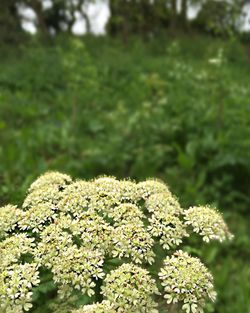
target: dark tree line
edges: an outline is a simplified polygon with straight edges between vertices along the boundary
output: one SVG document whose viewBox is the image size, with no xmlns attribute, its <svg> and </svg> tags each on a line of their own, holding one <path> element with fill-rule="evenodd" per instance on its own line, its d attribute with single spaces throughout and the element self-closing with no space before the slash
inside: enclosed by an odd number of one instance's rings
<svg viewBox="0 0 250 313">
<path fill-rule="evenodd" d="M 243 7 L 249 1 L 243 0 L 221 0 L 223 1 L 211 0 L 154 0 L 156 1 L 149 0 L 110 0 L 111 17 L 108 24 L 108 31 L 113 34 L 122 33 L 126 36 L 130 33 L 139 33 L 143 35 L 160 31 L 164 31 L 167 29 L 174 30 L 182 30 L 186 31 L 193 27 L 204 31 L 209 31 L 213 33 L 223 34 L 236 31 L 239 25 Z M 200 5 L 200 10 L 198 16 L 193 22 L 189 21 L 188 16 L 188 8 L 192 5 Z"/>
<path fill-rule="evenodd" d="M 49 36 L 52 34 L 57 34 L 61 32 L 71 32 L 73 26 L 79 16 L 85 20 L 87 32 L 90 32 L 90 22 L 85 10 L 86 5 L 92 1 L 82 0 L 52 0 L 50 6 L 46 7 L 43 0 L 1 0 L 0 21 L 0 34 L 1 40 L 7 41 L 19 37 L 22 30 L 21 23 L 27 18 L 22 15 L 22 11 L 28 8 L 32 9 L 36 16 L 35 25 L 39 33 L 43 36 Z"/>
<path fill-rule="evenodd" d="M 163 32 L 169 29 L 173 31 L 180 30 L 186 31 L 193 27 L 203 31 L 209 31 L 215 33 L 223 33 L 236 30 L 242 8 L 246 4 L 247 0 L 220 1 L 212 0 L 180 0 L 179 5 L 177 0 L 109 0 L 109 4 L 111 16 L 107 25 L 107 32 L 112 35 L 120 35 L 126 38 L 132 34 L 138 34 L 145 36 L 159 32 Z M 22 31 L 21 22 L 25 17 L 21 15 L 22 8 L 31 8 L 34 12 L 36 16 L 35 24 L 38 31 L 42 36 L 48 36 L 62 32 L 67 32 L 71 33 L 72 27 L 79 16 L 85 21 L 87 32 L 91 32 L 91 25 L 86 10 L 87 5 L 91 2 L 96 2 L 99 0 L 51 0 L 50 6 L 45 7 L 43 0 L 1 0 L 0 21 L 0 40 L 6 42 L 10 42 L 21 38 Z M 195 20 L 191 22 L 188 19 L 188 7 L 193 4 L 197 4 L 201 6 L 200 12 Z"/>
</svg>

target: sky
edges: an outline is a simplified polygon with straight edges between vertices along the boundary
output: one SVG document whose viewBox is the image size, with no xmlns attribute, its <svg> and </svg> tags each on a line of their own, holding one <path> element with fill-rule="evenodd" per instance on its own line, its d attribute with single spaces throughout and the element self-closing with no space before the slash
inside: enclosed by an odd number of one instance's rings
<svg viewBox="0 0 250 313">
<path fill-rule="evenodd" d="M 91 30 L 94 34 L 98 35 L 105 34 L 105 26 L 109 18 L 110 14 L 108 3 L 108 0 L 97 3 L 89 4 L 87 8 L 87 13 L 90 19 L 91 25 Z M 24 21 L 22 23 L 22 27 L 27 31 L 33 34 L 36 33 L 36 28 L 34 22 L 36 18 L 35 13 L 31 9 L 27 8 L 20 9 L 21 15 L 25 17 Z M 82 35 L 85 33 L 86 29 L 85 21 L 79 17 L 74 25 L 72 30 L 74 34 L 78 35 Z M 246 14 L 246 22 L 241 29 L 244 31 L 250 31 L 250 4 L 247 4 L 244 9 L 244 13 Z M 188 17 L 191 19 L 195 18 L 200 8 L 196 6 L 193 6 L 188 9 Z M 43 0 L 43 4 L 44 8 L 49 8 L 51 5 L 51 0 Z"/>
</svg>

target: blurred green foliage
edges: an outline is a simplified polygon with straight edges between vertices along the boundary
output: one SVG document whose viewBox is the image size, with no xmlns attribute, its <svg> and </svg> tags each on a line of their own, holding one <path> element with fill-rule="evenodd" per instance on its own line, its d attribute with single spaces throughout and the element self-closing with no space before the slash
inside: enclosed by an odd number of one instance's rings
<svg viewBox="0 0 250 313">
<path fill-rule="evenodd" d="M 183 205 L 211 203 L 221 207 L 235 237 L 234 242 L 222 248 L 210 245 L 202 250 L 190 251 L 195 254 L 202 254 L 210 268 L 214 269 L 215 281 L 219 295 L 214 313 L 250 313 L 250 307 L 250 272 L 248 264 L 250 255 L 249 238 L 249 212 L 250 198 L 248 193 L 250 186 L 250 109 L 249 66 L 243 46 L 233 41 L 224 42 L 206 37 L 180 38 L 176 40 L 164 37 L 145 42 L 133 37 L 125 45 L 116 39 L 87 37 L 83 40 L 64 37 L 44 46 L 35 41 L 0 62 L 0 200 L 2 204 L 10 202 L 19 204 L 30 182 L 38 175 L 49 169 L 55 169 L 77 177 L 88 178 L 101 174 L 111 174 L 120 178 L 129 176 L 138 179 L 154 176 L 162 178 L 179 197 Z M 55 292 L 49 279 L 37 293 Z M 42 300 L 41 295 L 36 294 L 37 299 Z"/>
</svg>

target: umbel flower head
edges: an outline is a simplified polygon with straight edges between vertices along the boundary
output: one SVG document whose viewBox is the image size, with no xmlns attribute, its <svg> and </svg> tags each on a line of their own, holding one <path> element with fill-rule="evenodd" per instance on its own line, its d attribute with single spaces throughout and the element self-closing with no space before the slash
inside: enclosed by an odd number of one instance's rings
<svg viewBox="0 0 250 313">
<path fill-rule="evenodd" d="M 151 277 L 148 271 L 131 263 L 125 263 L 120 266 L 114 270 L 109 273 L 104 280 L 104 283 L 102 292 L 106 299 L 113 303 L 115 309 L 117 309 L 121 312 L 159 312 L 155 309 L 157 305 L 152 299 L 152 295 L 159 293 L 154 280 Z"/>
<path fill-rule="evenodd" d="M 205 304 L 204 300 L 210 298 L 213 302 L 217 296 L 213 288 L 213 278 L 212 276 L 198 258 L 191 257 L 186 253 L 180 250 L 174 253 L 170 258 L 168 255 L 164 261 L 164 265 L 159 274 L 159 276 L 162 282 L 161 283 L 164 288 L 164 298 L 166 298 L 168 303 L 173 303 L 182 302 L 183 304 L 182 308 L 189 312 L 203 312 L 203 308 Z"/>
<path fill-rule="evenodd" d="M 51 282 L 57 290 L 57 295 L 53 300 L 51 306 L 53 312 L 94 313 L 157 313 L 159 304 L 167 313 L 169 305 L 177 304 L 181 311 L 195 313 L 202 313 L 207 300 L 214 301 L 216 295 L 213 284 L 213 278 L 201 260 L 186 253 L 184 248 L 193 232 L 199 234 L 207 244 L 211 240 L 223 241 L 232 237 L 222 216 L 218 211 L 207 206 L 182 208 L 177 199 L 162 181 L 151 179 L 139 183 L 129 180 L 119 180 L 114 177 L 100 177 L 89 181 L 79 180 L 73 181 L 70 176 L 56 172 L 48 172 L 38 178 L 30 187 L 20 209 L 13 205 L 6 205 L 0 209 L 0 313 L 18 313 L 29 311 L 32 307 L 34 289 L 43 282 L 45 273 L 51 277 Z M 84 299 L 85 305 L 78 307 L 79 299 Z M 183 245 L 183 250 L 178 250 L 180 245 Z"/>
<path fill-rule="evenodd" d="M 222 215 L 215 209 L 213 209 L 208 206 L 201 206 L 199 207 L 192 207 L 185 211 L 184 214 L 185 224 L 193 226 L 193 231 L 201 235 L 204 241 L 208 242 L 211 240 L 218 240 L 221 242 L 227 239 L 232 239 L 233 237 L 229 231 L 227 226 L 223 219 Z"/>
<path fill-rule="evenodd" d="M 114 313 L 118 312 L 114 309 L 114 305 L 109 302 L 110 301 L 105 300 L 99 303 L 95 303 L 90 305 L 86 305 L 83 307 L 79 309 L 71 311 L 73 312 L 71 313 Z"/>
</svg>

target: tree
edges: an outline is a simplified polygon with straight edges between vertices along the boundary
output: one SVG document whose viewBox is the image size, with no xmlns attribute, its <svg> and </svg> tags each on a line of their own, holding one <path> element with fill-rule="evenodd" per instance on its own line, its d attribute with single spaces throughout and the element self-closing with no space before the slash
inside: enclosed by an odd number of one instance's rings
<svg viewBox="0 0 250 313">
<path fill-rule="evenodd" d="M 0 19 L 0 37 L 1 43 L 14 44 L 18 42 L 22 39 L 22 35 L 23 33 L 22 31 L 20 17 L 18 13 L 17 2 L 16 0 L 2 0 L 1 2 Z"/>
<path fill-rule="evenodd" d="M 182 24 L 185 29 L 187 25 L 188 23 L 187 16 L 188 4 L 189 6 L 188 0 L 181 0 L 181 10 L 180 15 Z"/>
<path fill-rule="evenodd" d="M 198 15 L 195 23 L 197 24 L 200 29 L 207 31 L 213 34 L 220 35 L 230 35 L 234 34 L 238 32 L 241 20 L 242 11 L 245 1 L 238 0 L 232 1 L 221 1 L 211 0 L 209 1 L 202 1 L 201 9 Z"/>
<path fill-rule="evenodd" d="M 169 22 L 169 9 L 166 0 L 151 1 L 149 0 L 140 0 L 138 1 L 134 0 L 130 1 L 126 0 L 110 0 L 110 8 L 111 16 L 107 26 L 108 33 L 114 35 L 122 33 L 124 38 L 128 38 L 128 34 L 139 34 L 144 37 L 148 35 L 156 32 L 162 29 L 167 29 Z"/>
<path fill-rule="evenodd" d="M 90 21 L 86 10 L 89 3 L 94 2 L 90 0 L 53 0 L 51 7 L 45 9 L 42 4 L 43 0 L 23 0 L 25 5 L 33 9 L 37 17 L 37 28 L 42 34 L 47 35 L 50 33 L 57 34 L 66 31 L 71 32 L 72 28 L 78 17 L 84 20 L 86 24 L 86 30 L 88 34 L 91 29 Z"/>
<path fill-rule="evenodd" d="M 174 30 L 176 28 L 177 24 L 177 0 L 171 0 L 171 28 Z"/>
</svg>

